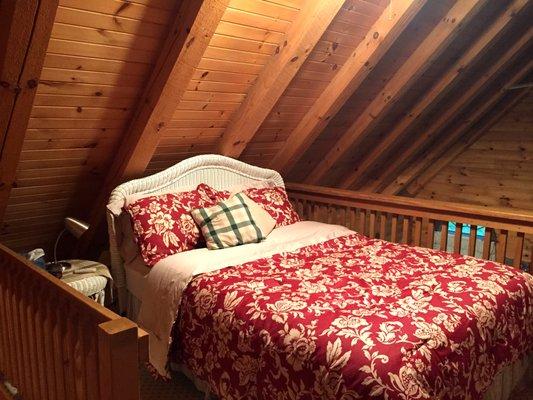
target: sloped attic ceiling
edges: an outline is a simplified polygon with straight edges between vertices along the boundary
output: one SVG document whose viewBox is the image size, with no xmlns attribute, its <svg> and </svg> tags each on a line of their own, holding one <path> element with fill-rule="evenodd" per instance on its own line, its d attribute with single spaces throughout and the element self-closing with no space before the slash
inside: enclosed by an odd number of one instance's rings
<svg viewBox="0 0 533 400">
<path fill-rule="evenodd" d="M 4 216 L 0 241 L 19 250 L 50 245 L 61 228 L 63 216 L 72 215 L 93 221 L 101 219 L 108 193 L 119 181 L 158 171 L 195 154 L 219 152 L 259 165 L 280 169 L 288 180 L 398 194 L 428 167 L 422 160 L 437 158 L 456 142 L 475 130 L 480 121 L 512 99 L 502 88 L 529 80 L 531 45 L 531 0 L 482 1 L 478 0 L 439 1 L 407 0 L 206 0 L 199 2 L 164 0 L 94 0 L 60 0 L 55 14 L 40 79 L 22 143 L 13 176 L 4 177 L 8 191 L 1 206 Z"/>
</svg>

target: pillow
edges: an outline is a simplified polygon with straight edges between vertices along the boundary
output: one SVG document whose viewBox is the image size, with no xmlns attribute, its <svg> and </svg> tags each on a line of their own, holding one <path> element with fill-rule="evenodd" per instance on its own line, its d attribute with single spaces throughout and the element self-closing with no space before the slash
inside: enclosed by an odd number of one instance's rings
<svg viewBox="0 0 533 400">
<path fill-rule="evenodd" d="M 195 189 L 194 187 L 185 187 L 187 188 L 171 189 L 173 190 L 166 189 L 160 190 L 149 194 L 145 193 L 137 193 L 125 196 L 124 200 L 117 200 L 107 205 L 107 209 L 117 217 L 121 215 L 123 209 L 127 207 L 131 204 L 143 198 L 156 196 L 164 194 L 177 193 L 191 191 Z"/>
<path fill-rule="evenodd" d="M 266 238 L 270 233 L 276 226 L 276 220 L 266 211 L 258 204 L 252 200 L 247 196 L 243 192 L 238 194 L 243 198 L 244 202 L 248 207 L 253 218 L 256 224 L 261 230 Z"/>
<path fill-rule="evenodd" d="M 201 235 L 199 230 L 190 214 L 191 210 L 202 207 L 210 207 L 217 203 L 210 198 L 216 193 L 208 185 L 202 184 L 192 191 L 166 194 L 147 197 L 137 200 L 125 208 L 131 217 L 135 238 L 140 250 L 141 255 L 147 266 L 152 267 L 160 260 L 170 255 L 196 248 L 201 242 Z"/>
<path fill-rule="evenodd" d="M 223 201 L 212 207 L 206 208 L 201 208 L 191 211 L 191 215 L 199 226 L 209 249 L 220 249 L 250 243 L 255 243 L 259 242 L 265 238 L 264 234 L 254 221 L 249 208 L 241 194 L 237 194 L 227 200 Z"/>
<path fill-rule="evenodd" d="M 283 187 L 275 186 L 276 187 L 256 188 L 250 188 L 243 191 L 244 194 L 257 203 L 276 220 L 276 227 L 290 225 L 301 220 L 289 200 L 286 192 Z"/>
</svg>

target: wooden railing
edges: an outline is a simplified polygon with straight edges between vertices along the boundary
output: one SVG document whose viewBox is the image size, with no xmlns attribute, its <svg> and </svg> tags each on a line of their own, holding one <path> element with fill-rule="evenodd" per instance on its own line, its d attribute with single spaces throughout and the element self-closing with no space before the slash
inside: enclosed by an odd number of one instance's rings
<svg viewBox="0 0 533 400">
<path fill-rule="evenodd" d="M 147 333 L 139 329 L 136 324 L 108 310 L 22 258 L 0 244 L 0 370 L 4 383 L 0 382 L 0 399 L 13 398 L 13 388 L 17 388 L 15 397 L 27 400 L 53 400 L 58 399 L 77 400 L 139 400 L 139 362 L 147 358 L 148 340 Z"/>
<path fill-rule="evenodd" d="M 288 183 L 287 190 L 290 198 L 300 215 L 305 219 L 344 225 L 350 228 L 373 238 L 379 238 L 398 243 L 404 243 L 470 255 L 505 263 L 533 272 L 531 268 L 531 240 L 533 233 L 533 213 L 525 210 L 510 210 L 498 208 L 490 208 L 438 201 L 357 192 L 310 185 Z M 453 226 L 455 230 L 452 235 L 449 231 L 449 226 Z M 467 229 L 467 236 L 462 232 Z"/>
</svg>

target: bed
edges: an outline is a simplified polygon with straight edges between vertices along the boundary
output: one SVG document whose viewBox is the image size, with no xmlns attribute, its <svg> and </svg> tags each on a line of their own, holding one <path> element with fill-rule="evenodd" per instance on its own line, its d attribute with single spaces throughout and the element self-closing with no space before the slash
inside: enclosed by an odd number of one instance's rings
<svg viewBox="0 0 533 400">
<path fill-rule="evenodd" d="M 436 398 L 507 399 L 515 383 L 523 377 L 530 365 L 533 340 L 533 280 L 531 276 L 504 265 L 471 257 L 373 239 L 339 225 L 305 221 L 275 229 L 264 242 L 221 250 L 196 249 L 166 257 L 149 270 L 138 257 L 125 263 L 119 249 L 124 240 L 120 213 L 116 208 L 108 213 L 112 269 L 118 291 L 120 308 L 150 332 L 150 359 L 158 374 L 167 375 L 169 367 L 180 370 L 190 377 L 199 388 L 220 398 L 399 399 Z M 148 195 L 205 183 L 220 191 L 232 185 L 268 181 L 283 187 L 284 181 L 277 172 L 256 167 L 223 156 L 207 155 L 188 159 L 158 174 L 125 183 L 113 191 L 109 204 L 118 204 L 130 195 Z"/>
</svg>

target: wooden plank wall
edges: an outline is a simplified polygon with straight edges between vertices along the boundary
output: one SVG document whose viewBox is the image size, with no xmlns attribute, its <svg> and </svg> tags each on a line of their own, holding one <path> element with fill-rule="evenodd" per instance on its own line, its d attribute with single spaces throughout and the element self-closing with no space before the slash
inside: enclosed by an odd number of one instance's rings
<svg viewBox="0 0 533 400">
<path fill-rule="evenodd" d="M 49 246 L 61 228 L 63 217 L 72 211 L 79 217 L 102 180 L 118 139 L 123 132 L 157 54 L 175 6 L 174 0 L 137 0 L 133 2 L 110 0 L 61 0 L 56 16 L 26 136 L 16 177 L 16 187 L 12 190 L 0 236 L 1 242 L 14 249 Z"/>
<path fill-rule="evenodd" d="M 347 1 L 300 70 L 241 156 L 241 160 L 255 165 L 268 166 L 269 162 L 281 147 L 289 135 L 323 91 L 336 73 L 365 36 L 372 25 L 384 11 L 388 1 Z"/>
<path fill-rule="evenodd" d="M 238 109 L 252 85 L 269 58 L 274 53 L 284 34 L 296 17 L 305 0 L 277 0 L 268 2 L 261 0 L 232 0 L 229 5 L 189 85 L 183 101 L 179 104 L 147 169 L 146 174 L 152 173 L 168 167 L 185 158 L 198 154 L 215 152 L 218 142 L 229 122 L 234 111 Z"/>
<path fill-rule="evenodd" d="M 475 204 L 486 206 L 495 206 L 533 210 L 533 118 L 531 111 L 533 104 L 533 94 L 530 94 L 511 110 L 482 137 L 439 173 L 418 193 L 417 197 L 447 201 Z M 531 253 L 533 245 L 533 237 L 529 236 L 526 240 L 527 259 L 531 261 Z"/>
</svg>

